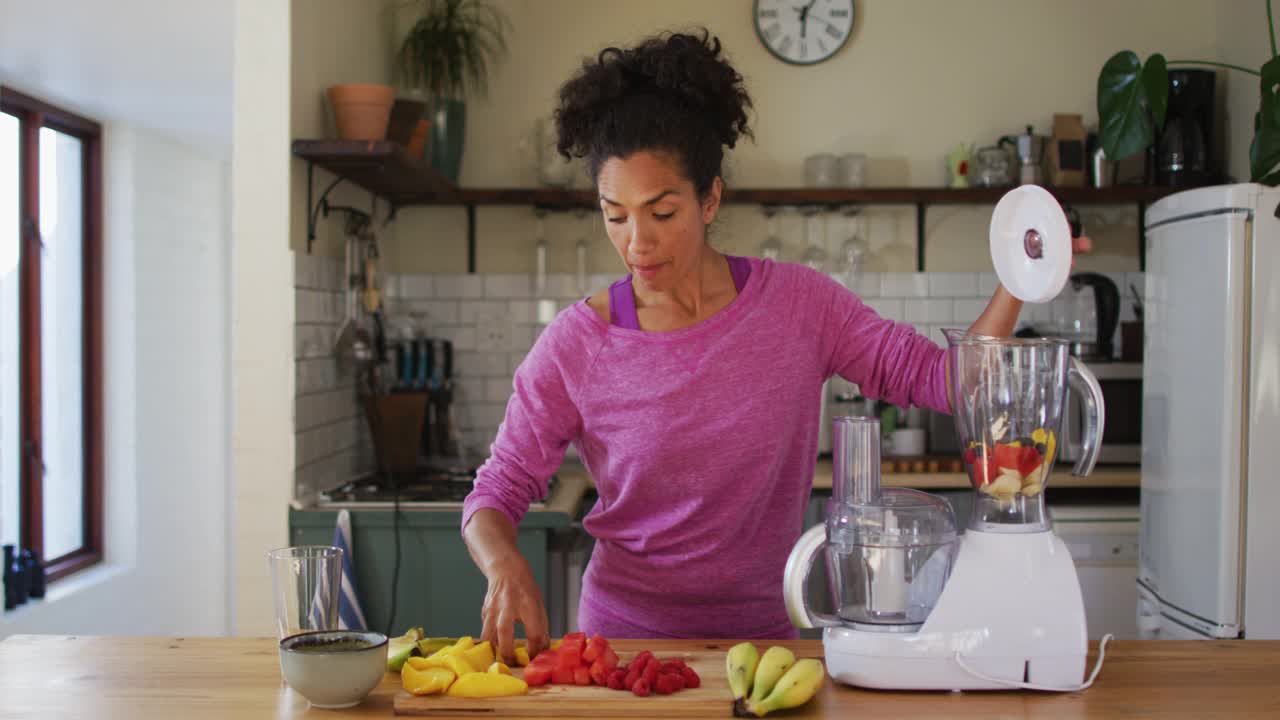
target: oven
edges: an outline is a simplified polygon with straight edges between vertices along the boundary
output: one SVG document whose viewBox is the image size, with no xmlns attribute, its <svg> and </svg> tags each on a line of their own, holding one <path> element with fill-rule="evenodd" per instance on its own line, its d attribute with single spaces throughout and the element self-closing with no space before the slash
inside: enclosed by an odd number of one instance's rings
<svg viewBox="0 0 1280 720">
<path fill-rule="evenodd" d="M 1142 430 L 1142 382 L 1143 368 L 1141 363 L 1111 362 L 1091 362 L 1086 364 L 1096 377 L 1103 393 L 1105 405 L 1105 423 L 1098 462 L 1106 464 L 1138 464 L 1141 460 Z M 1084 423 L 1078 396 L 1068 391 L 1060 443 L 1059 459 L 1065 462 L 1074 462 L 1082 456 L 1081 437 Z"/>
</svg>

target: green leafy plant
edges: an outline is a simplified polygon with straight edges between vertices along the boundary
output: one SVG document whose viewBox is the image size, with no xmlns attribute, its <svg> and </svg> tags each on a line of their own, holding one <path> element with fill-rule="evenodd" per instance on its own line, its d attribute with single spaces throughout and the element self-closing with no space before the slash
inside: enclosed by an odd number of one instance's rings
<svg viewBox="0 0 1280 720">
<path fill-rule="evenodd" d="M 399 67 L 406 84 L 424 90 L 430 97 L 459 100 L 472 91 L 486 93 L 489 66 L 506 55 L 505 33 L 510 27 L 509 21 L 498 9 L 481 0 L 421 0 L 422 13 L 404 39 L 399 54 Z"/>
<path fill-rule="evenodd" d="M 1154 141 L 1156 132 L 1163 126 L 1168 105 L 1168 67 L 1179 65 L 1216 67 L 1234 70 L 1259 77 L 1261 99 L 1256 131 L 1250 147 L 1251 180 L 1269 185 L 1280 185 L 1280 64 L 1270 0 L 1265 0 L 1272 57 L 1258 70 L 1232 64 L 1201 60 L 1168 60 L 1160 53 L 1151 55 L 1144 65 L 1135 52 L 1127 50 L 1116 53 L 1104 65 L 1098 77 L 1097 102 L 1100 124 L 1100 141 L 1107 156 L 1119 160 L 1144 150 Z"/>
</svg>

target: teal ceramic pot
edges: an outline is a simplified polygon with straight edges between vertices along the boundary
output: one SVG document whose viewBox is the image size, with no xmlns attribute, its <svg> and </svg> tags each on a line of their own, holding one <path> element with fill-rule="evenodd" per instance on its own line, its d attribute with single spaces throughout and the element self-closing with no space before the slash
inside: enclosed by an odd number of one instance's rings
<svg viewBox="0 0 1280 720">
<path fill-rule="evenodd" d="M 459 179 L 465 135 L 465 103 L 459 100 L 437 99 L 432 103 L 430 137 L 430 164 L 439 173 L 456 185 Z"/>
</svg>

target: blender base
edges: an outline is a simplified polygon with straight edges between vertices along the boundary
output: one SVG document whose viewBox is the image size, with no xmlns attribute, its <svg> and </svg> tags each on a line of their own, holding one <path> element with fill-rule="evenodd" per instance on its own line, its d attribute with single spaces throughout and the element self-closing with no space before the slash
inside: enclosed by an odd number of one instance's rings
<svg viewBox="0 0 1280 720">
<path fill-rule="evenodd" d="M 858 630 L 843 626 L 826 628 L 823 637 L 828 675 L 840 682 L 867 688 L 917 690 L 1017 689 L 1023 682 L 1066 690 L 1077 689 L 1084 677 L 1087 648 L 1087 631 L 1083 602 L 1075 567 L 1065 544 L 1050 531 L 1006 534 L 971 530 L 963 535 L 954 568 L 932 612 L 916 633 L 893 633 Z"/>
</svg>

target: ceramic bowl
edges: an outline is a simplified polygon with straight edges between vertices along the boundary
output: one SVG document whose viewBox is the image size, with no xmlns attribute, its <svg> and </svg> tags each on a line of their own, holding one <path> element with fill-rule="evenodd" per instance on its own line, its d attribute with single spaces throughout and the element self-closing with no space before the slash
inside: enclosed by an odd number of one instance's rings
<svg viewBox="0 0 1280 720">
<path fill-rule="evenodd" d="M 385 635 L 375 632 L 338 630 L 309 632 L 290 636 L 280 641 L 281 668 L 286 682 L 309 701 L 312 706 L 320 708 L 343 708 L 358 705 L 381 681 L 386 671 L 388 646 L 388 640 Z"/>
</svg>

